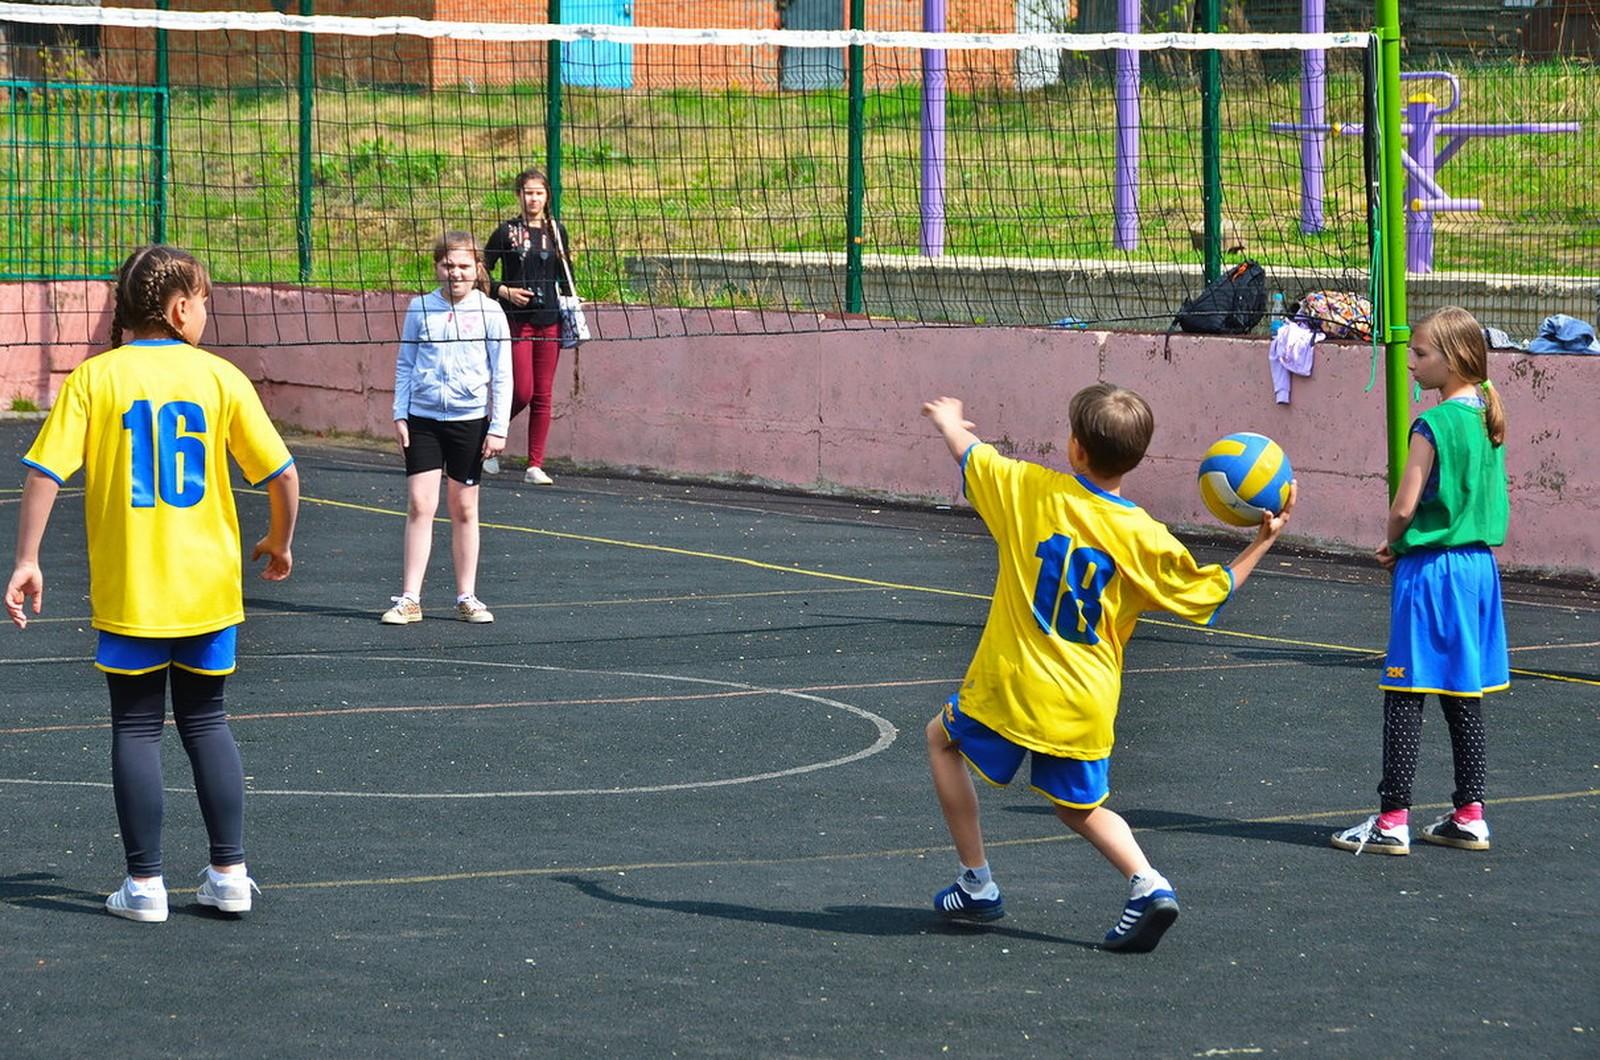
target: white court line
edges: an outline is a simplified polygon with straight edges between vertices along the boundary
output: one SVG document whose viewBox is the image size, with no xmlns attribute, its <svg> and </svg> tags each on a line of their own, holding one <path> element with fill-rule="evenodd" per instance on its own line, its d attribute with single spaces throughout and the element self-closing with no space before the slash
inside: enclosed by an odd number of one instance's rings
<svg viewBox="0 0 1600 1060">
<path fill-rule="evenodd" d="M 333 656 L 322 653 L 286 653 L 272 656 L 279 659 L 318 659 L 334 662 L 356 659 L 372 662 L 457 665 L 645 679 L 705 685 L 797 699 L 841 710 L 870 722 L 878 732 L 872 745 L 847 755 L 784 769 L 726 778 L 628 787 L 518 790 L 478 792 L 411 792 L 246 788 L 249 796 L 348 798 L 406 800 L 460 800 L 644 794 L 734 786 L 806 774 L 859 761 L 883 751 L 898 737 L 897 727 L 878 714 L 834 699 L 793 690 L 672 674 L 559 667 L 548 665 L 410 656 Z M 108 782 L 45 780 L 33 778 L 0 778 L 0 785 L 72 787 L 110 789 Z M 193 788 L 165 788 L 172 793 L 193 793 Z"/>
</svg>

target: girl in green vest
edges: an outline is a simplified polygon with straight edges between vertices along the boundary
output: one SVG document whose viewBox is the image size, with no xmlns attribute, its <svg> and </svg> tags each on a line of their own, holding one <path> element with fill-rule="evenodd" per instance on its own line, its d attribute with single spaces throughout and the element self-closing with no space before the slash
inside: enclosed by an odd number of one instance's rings
<svg viewBox="0 0 1600 1060">
<path fill-rule="evenodd" d="M 1358 853 L 1408 854 L 1410 847 L 1409 811 L 1420 740 L 1424 695 L 1438 694 L 1450 733 L 1455 774 L 1454 809 L 1418 832 L 1423 841 L 1470 850 L 1487 850 L 1491 844 L 1483 810 L 1486 767 L 1482 696 L 1509 686 L 1509 666 L 1498 569 L 1491 548 L 1505 542 L 1509 510 L 1503 445 L 1507 424 L 1501 400 L 1487 377 L 1487 348 L 1481 324 L 1463 308 L 1446 307 L 1422 320 L 1410 345 L 1409 367 L 1420 388 L 1439 391 L 1440 402 L 1420 415 L 1411 426 L 1409 455 L 1388 516 L 1386 542 L 1377 551 L 1378 562 L 1393 573 L 1390 635 L 1381 686 L 1385 694 L 1380 812 L 1332 836 L 1333 846 Z"/>
</svg>

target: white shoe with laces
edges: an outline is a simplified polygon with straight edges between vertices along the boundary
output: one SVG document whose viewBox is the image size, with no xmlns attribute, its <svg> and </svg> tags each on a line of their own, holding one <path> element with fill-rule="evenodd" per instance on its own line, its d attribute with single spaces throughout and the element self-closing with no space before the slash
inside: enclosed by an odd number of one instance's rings
<svg viewBox="0 0 1600 1060">
<path fill-rule="evenodd" d="M 1384 828 L 1379 824 L 1378 815 L 1371 815 L 1363 822 L 1333 834 L 1330 838 L 1331 845 L 1339 849 L 1351 851 L 1358 855 L 1364 851 L 1377 854 L 1392 855 L 1405 855 L 1409 854 L 1410 834 L 1409 825 L 1401 825 L 1391 828 Z"/>
<path fill-rule="evenodd" d="M 168 919 L 169 913 L 167 894 L 162 881 L 157 880 L 152 883 L 138 884 L 130 877 L 125 877 L 122 885 L 106 899 L 105 905 L 108 912 L 119 917 L 139 922 L 163 922 Z"/>
<path fill-rule="evenodd" d="M 259 894 L 259 889 L 253 880 L 245 873 L 214 875 L 208 867 L 201 871 L 202 882 L 197 890 L 197 900 L 200 904 L 226 913 L 241 914 L 249 911 L 252 907 L 252 892 Z"/>
<path fill-rule="evenodd" d="M 543 485 L 552 485 L 554 480 L 540 468 L 535 466 L 528 466 L 523 479 L 524 484 Z"/>
<path fill-rule="evenodd" d="M 476 624 L 491 623 L 495 620 L 491 611 L 473 594 L 457 602 L 457 618 L 462 621 Z"/>
<path fill-rule="evenodd" d="M 403 596 L 390 597 L 395 605 L 381 615 L 380 621 L 384 624 L 393 625 L 400 625 L 413 623 L 421 621 L 423 617 L 420 602 Z"/>
</svg>

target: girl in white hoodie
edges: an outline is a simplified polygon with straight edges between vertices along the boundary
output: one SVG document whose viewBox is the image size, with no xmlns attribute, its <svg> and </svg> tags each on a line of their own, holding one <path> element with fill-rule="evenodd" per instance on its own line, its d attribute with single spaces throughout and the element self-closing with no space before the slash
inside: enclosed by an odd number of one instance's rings
<svg viewBox="0 0 1600 1060">
<path fill-rule="evenodd" d="M 408 510 L 404 536 L 402 592 L 380 619 L 386 624 L 400 625 L 421 621 L 420 593 L 429 558 L 441 476 L 447 477 L 456 588 L 456 618 L 473 623 L 493 622 L 493 615 L 475 595 L 479 542 L 479 485 L 483 462 L 505 448 L 512 389 L 509 324 L 502 308 L 488 296 L 489 279 L 477 241 L 469 232 L 448 231 L 436 242 L 432 254 L 440 287 L 411 301 L 404 321 L 397 360 L 393 413 L 396 435 L 404 455 L 408 480 Z"/>
</svg>

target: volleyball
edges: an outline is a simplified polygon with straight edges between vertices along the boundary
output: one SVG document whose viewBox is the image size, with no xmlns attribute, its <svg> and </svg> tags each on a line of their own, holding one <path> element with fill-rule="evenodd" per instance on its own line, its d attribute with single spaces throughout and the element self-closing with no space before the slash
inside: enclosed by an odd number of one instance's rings
<svg viewBox="0 0 1600 1060">
<path fill-rule="evenodd" d="M 1264 435 L 1240 431 L 1221 438 L 1206 451 L 1198 475 L 1200 493 L 1205 506 L 1220 520 L 1233 526 L 1258 526 L 1266 512 L 1278 514 L 1287 503 L 1293 474 L 1289 461 L 1279 445 Z"/>
</svg>

